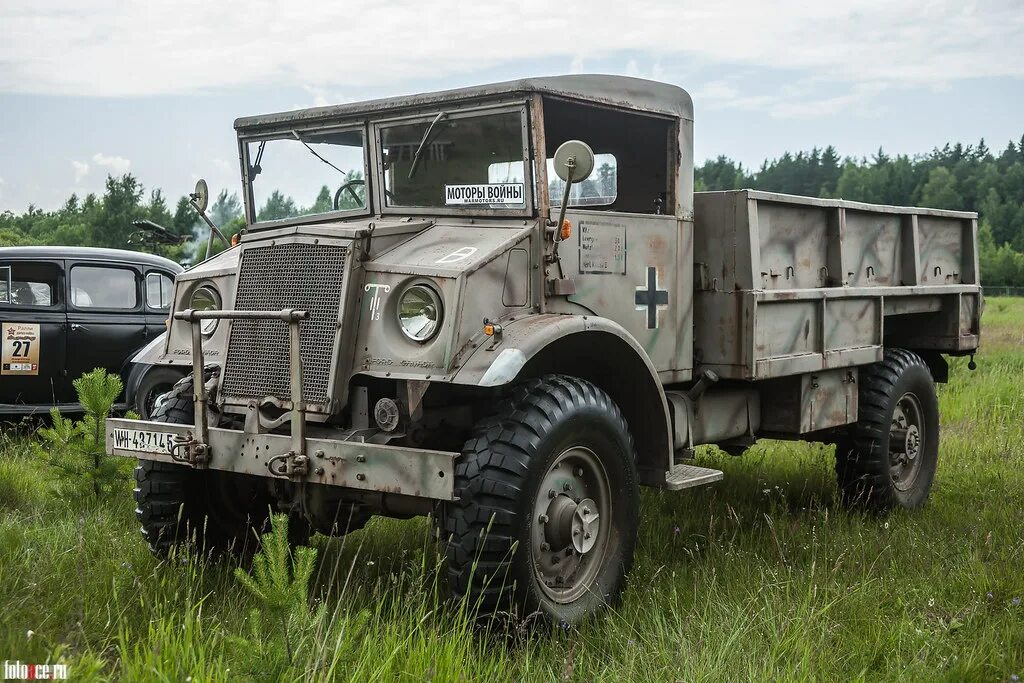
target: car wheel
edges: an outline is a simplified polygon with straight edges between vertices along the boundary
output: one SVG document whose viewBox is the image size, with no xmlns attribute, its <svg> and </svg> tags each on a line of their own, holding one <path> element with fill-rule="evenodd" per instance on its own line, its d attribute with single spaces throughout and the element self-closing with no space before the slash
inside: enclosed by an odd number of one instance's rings
<svg viewBox="0 0 1024 683">
<path fill-rule="evenodd" d="M 186 374 L 180 369 L 163 366 L 150 366 L 142 376 L 134 398 L 134 411 L 144 420 L 151 420 L 159 403 Z"/>
<path fill-rule="evenodd" d="M 455 471 L 455 490 L 459 501 L 448 504 L 442 514 L 450 586 L 454 596 L 485 612 L 509 610 L 524 616 L 538 614 L 550 621 L 576 623 L 618 599 L 632 561 L 639 517 L 639 494 L 633 441 L 619 408 L 605 392 L 587 381 L 565 376 L 548 376 L 518 385 L 495 417 L 484 420 L 466 443 Z"/>
</svg>

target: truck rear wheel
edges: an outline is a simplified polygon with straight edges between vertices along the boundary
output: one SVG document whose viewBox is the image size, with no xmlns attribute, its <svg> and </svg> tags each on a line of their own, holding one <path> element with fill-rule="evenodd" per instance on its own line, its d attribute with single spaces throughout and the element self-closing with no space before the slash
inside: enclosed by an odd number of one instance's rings
<svg viewBox="0 0 1024 683">
<path fill-rule="evenodd" d="M 136 468 L 134 496 L 137 504 L 136 515 L 141 525 L 141 532 L 154 554 L 165 555 L 172 547 L 194 541 L 203 550 L 249 556 L 259 548 L 258 534 L 268 528 L 270 511 L 274 501 L 262 477 L 212 470 L 197 470 L 185 465 L 140 459 Z M 154 412 L 152 421 L 182 424 L 194 423 L 192 376 L 188 376 L 177 383 Z M 290 540 L 296 543 L 306 542 L 309 535 L 308 526 L 301 520 L 292 518 L 289 525 Z"/>
<path fill-rule="evenodd" d="M 554 622 L 577 622 L 618 598 L 632 561 L 638 525 L 639 496 L 633 440 L 619 408 L 605 392 L 589 382 L 567 376 L 548 376 L 518 385 L 495 417 L 483 421 L 466 444 L 455 472 L 458 501 L 445 506 L 443 535 L 448 538 L 447 555 L 449 584 L 455 597 L 485 612 L 511 610 L 525 616 L 537 613 Z"/>
<path fill-rule="evenodd" d="M 836 467 L 842 501 L 849 506 L 885 510 L 900 507 L 910 509 L 920 507 L 927 500 L 937 467 L 939 432 L 939 415 L 935 385 L 928 367 L 920 356 L 904 349 L 887 349 L 882 361 L 862 370 L 859 393 L 859 418 L 848 438 L 837 444 Z"/>
</svg>

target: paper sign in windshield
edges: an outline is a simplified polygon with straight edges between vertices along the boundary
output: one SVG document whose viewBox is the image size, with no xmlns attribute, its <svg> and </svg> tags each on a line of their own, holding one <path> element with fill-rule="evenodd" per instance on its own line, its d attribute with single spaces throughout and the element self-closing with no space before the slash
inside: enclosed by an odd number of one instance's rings
<svg viewBox="0 0 1024 683">
<path fill-rule="evenodd" d="M 521 205 L 525 203 L 524 183 L 507 183 L 499 184 L 445 185 L 445 204 L 450 205 L 511 204 Z"/>
</svg>

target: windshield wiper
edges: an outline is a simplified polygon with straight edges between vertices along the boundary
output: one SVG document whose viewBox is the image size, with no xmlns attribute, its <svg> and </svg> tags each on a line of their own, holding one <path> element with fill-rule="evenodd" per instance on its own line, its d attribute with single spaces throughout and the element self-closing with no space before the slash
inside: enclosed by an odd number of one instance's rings
<svg viewBox="0 0 1024 683">
<path fill-rule="evenodd" d="M 258 151 L 254 162 L 250 169 L 250 178 L 253 179 L 262 172 L 261 161 L 267 140 L 264 140 L 259 143 Z"/>
<path fill-rule="evenodd" d="M 297 131 L 293 130 L 290 132 L 308 151 L 318 159 L 343 175 L 346 175 L 346 172 L 336 166 L 318 153 L 300 137 Z"/>
<path fill-rule="evenodd" d="M 412 179 L 418 165 L 422 152 L 430 138 L 432 132 L 439 121 L 447 116 L 447 112 L 441 111 L 436 116 L 430 124 L 425 132 L 413 157 L 408 175 L 408 179 Z"/>
</svg>

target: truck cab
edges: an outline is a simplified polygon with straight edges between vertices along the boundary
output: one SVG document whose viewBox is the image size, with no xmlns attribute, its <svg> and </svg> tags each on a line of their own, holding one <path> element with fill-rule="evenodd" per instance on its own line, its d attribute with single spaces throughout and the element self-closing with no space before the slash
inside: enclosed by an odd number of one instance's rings
<svg viewBox="0 0 1024 683">
<path fill-rule="evenodd" d="M 692 462 L 695 445 L 714 443 L 737 454 L 762 435 L 836 442 L 840 489 L 849 505 L 916 507 L 930 490 L 939 440 L 934 382 L 946 378 L 942 354 L 970 354 L 978 347 L 980 306 L 975 214 L 861 204 L 753 192 L 693 193 L 693 102 L 682 88 L 633 78 L 589 75 L 539 78 L 245 118 L 235 121 L 248 228 L 239 248 L 188 271 L 175 284 L 173 321 L 156 363 L 192 367 L 193 379 L 176 387 L 151 421 L 108 420 L 107 452 L 139 459 L 137 499 L 145 537 L 155 551 L 164 552 L 191 529 L 205 529 L 208 543 L 230 546 L 250 538 L 272 504 L 304 529 L 339 535 L 360 527 L 372 515 L 433 515 L 446 549 L 452 590 L 491 609 L 525 609 L 567 622 L 585 617 L 619 595 L 636 543 L 640 484 L 676 491 L 719 481 L 723 473 Z M 147 492 L 177 491 L 182 517 Z M 860 397 L 868 390 L 887 395 L 865 410 Z"/>
</svg>

